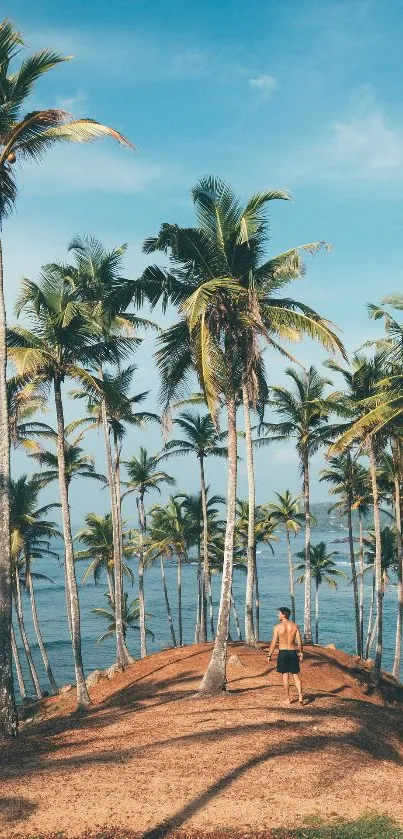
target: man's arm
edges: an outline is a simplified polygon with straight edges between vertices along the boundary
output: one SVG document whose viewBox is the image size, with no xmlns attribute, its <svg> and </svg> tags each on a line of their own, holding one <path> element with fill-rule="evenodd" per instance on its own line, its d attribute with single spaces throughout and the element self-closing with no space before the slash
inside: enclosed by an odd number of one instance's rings
<svg viewBox="0 0 403 839">
<path fill-rule="evenodd" d="M 268 660 L 270 661 L 273 652 L 275 648 L 278 641 L 278 628 L 279 627 L 275 626 L 273 632 L 273 636 L 270 647 L 268 655 Z"/>
<path fill-rule="evenodd" d="M 303 657 L 303 644 L 301 635 L 298 625 L 297 627 L 296 640 L 298 647 L 298 654 L 300 658 L 301 661 Z"/>
</svg>

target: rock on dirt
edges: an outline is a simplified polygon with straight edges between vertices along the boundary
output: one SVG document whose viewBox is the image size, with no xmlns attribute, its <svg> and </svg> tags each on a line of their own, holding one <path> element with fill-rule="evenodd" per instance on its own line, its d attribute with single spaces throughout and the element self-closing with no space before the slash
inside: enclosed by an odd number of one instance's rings
<svg viewBox="0 0 403 839">
<path fill-rule="evenodd" d="M 97 669 L 90 673 L 86 680 L 86 684 L 87 688 L 90 688 L 97 685 L 101 678 L 105 675 L 103 671 Z"/>
<path fill-rule="evenodd" d="M 228 666 L 237 667 L 237 668 L 246 667 L 238 656 L 234 654 L 229 657 L 228 662 Z"/>
<path fill-rule="evenodd" d="M 59 694 L 65 694 L 72 690 L 73 686 L 74 685 L 68 684 L 64 684 L 66 685 L 61 686 L 59 690 Z"/>
<path fill-rule="evenodd" d="M 116 662 L 104 671 L 103 670 L 103 675 L 107 677 L 105 678 L 112 679 L 116 676 L 116 675 L 123 672 L 123 668 L 122 665 L 121 665 Z"/>
</svg>

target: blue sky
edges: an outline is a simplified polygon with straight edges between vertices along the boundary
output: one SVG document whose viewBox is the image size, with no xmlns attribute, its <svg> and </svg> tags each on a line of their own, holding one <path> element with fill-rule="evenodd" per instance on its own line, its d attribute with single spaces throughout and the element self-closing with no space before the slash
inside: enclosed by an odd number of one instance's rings
<svg viewBox="0 0 403 839">
<path fill-rule="evenodd" d="M 134 277 L 147 262 L 141 252 L 142 239 L 156 232 L 162 221 L 193 223 L 188 190 L 202 174 L 214 173 L 230 181 L 242 196 L 270 187 L 289 188 L 295 200 L 272 206 L 272 253 L 301 243 L 324 239 L 332 244 L 332 250 L 310 261 L 306 277 L 295 284 L 292 293 L 340 325 L 349 352 L 377 332 L 368 320 L 365 305 L 402 288 L 401 246 L 403 222 L 403 130 L 401 34 L 403 7 L 398 0 L 269 0 L 246 5 L 236 0 L 127 2 L 99 0 L 30 3 L 16 0 L 7 11 L 32 50 L 49 46 L 76 57 L 39 82 L 32 107 L 57 106 L 113 125 L 137 145 L 135 154 L 107 142 L 85 148 L 73 147 L 53 151 L 40 167 L 32 166 L 21 173 L 21 191 L 15 215 L 5 225 L 4 238 L 6 282 L 9 311 L 21 276 L 37 277 L 40 264 L 65 257 L 68 240 L 76 233 L 97 235 L 109 247 L 128 241 L 127 274 Z M 257 495 L 262 502 L 275 490 L 300 488 L 295 454 L 289 445 L 259 454 Z M 154 408 L 158 385 L 151 360 L 152 342 L 148 340 L 138 355 L 137 391 L 151 387 L 149 406 Z M 197 471 L 188 461 L 171 465 L 180 488 L 197 489 Z M 129 437 L 125 454 L 134 453 L 142 443 L 155 450 L 161 443 L 152 429 L 143 438 Z M 320 363 L 324 353 L 308 342 L 294 350 L 302 363 Z M 77 484 L 73 501 L 76 518 L 87 503 L 89 488 Z M 283 363 L 270 356 L 270 379 L 274 384 L 281 380 Z M 220 492 L 225 490 L 224 465 L 208 475 Z M 88 442 L 97 457 L 97 467 L 103 467 L 101 439 Z M 313 495 L 319 501 L 324 491 L 313 478 Z M 94 507 L 98 500 L 97 486 L 90 490 Z M 241 474 L 240 496 L 247 486 Z M 107 508 L 105 492 L 98 503 Z"/>
</svg>

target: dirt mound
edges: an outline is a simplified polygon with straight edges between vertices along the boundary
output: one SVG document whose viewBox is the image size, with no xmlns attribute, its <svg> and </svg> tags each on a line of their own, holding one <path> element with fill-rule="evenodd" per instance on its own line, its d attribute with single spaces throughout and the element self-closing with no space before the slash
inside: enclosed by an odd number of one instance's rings
<svg viewBox="0 0 403 839">
<path fill-rule="evenodd" d="M 261 831 L 295 826 L 316 815 L 330 820 L 338 816 L 354 819 L 369 811 L 392 816 L 403 825 L 403 689 L 390 677 L 384 677 L 380 692 L 370 694 L 369 671 L 351 657 L 336 650 L 308 647 L 302 669 L 308 705 L 284 707 L 281 682 L 273 660 L 268 666 L 264 644 L 260 651 L 231 643 L 228 655 L 237 655 L 244 667 L 228 668 L 229 694 L 209 700 L 194 697 L 211 653 L 211 644 L 158 652 L 110 679 L 102 678 L 90 691 L 93 706 L 84 714 L 74 713 L 74 690 L 40 703 L 32 720 L 23 725 L 19 741 L 0 745 L 0 837 L 26 837 L 108 835 L 115 829 L 123 836 L 139 835 L 146 839 L 175 835 L 239 831 L 255 836 Z"/>
</svg>

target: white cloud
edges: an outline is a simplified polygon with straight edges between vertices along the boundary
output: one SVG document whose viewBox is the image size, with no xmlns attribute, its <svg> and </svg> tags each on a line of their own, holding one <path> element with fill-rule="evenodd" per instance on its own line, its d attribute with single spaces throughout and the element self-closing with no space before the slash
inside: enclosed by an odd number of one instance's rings
<svg viewBox="0 0 403 839">
<path fill-rule="evenodd" d="M 24 172 L 24 191 L 33 194 L 48 194 L 50 190 L 54 194 L 65 194 L 73 191 L 88 191 L 108 193 L 137 193 L 153 183 L 165 181 L 175 175 L 165 167 L 157 163 L 141 159 L 139 155 L 123 150 L 114 150 L 95 146 L 89 147 L 75 146 L 55 150 L 46 157 L 42 163 L 27 166 Z"/>
<path fill-rule="evenodd" d="M 249 78 L 249 85 L 253 88 L 261 92 L 266 96 L 270 95 L 277 89 L 278 85 L 277 80 L 273 76 L 269 75 L 262 74 L 251 78 Z"/>
<path fill-rule="evenodd" d="M 77 115 L 77 112 L 81 112 L 83 106 L 87 104 L 88 98 L 87 94 L 83 91 L 77 91 L 76 93 L 69 96 L 61 96 L 57 97 L 56 102 L 56 107 L 69 112 L 74 112 L 74 115 Z"/>
</svg>

